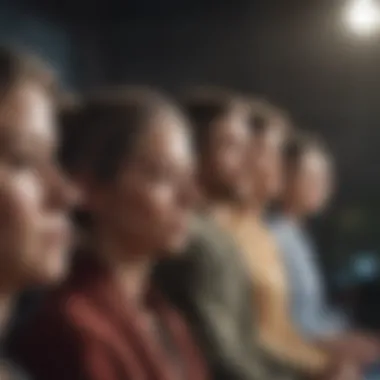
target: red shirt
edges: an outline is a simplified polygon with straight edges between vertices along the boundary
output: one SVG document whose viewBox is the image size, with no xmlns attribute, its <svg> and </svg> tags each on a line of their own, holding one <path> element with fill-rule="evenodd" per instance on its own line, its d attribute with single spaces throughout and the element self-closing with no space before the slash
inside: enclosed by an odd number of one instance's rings
<svg viewBox="0 0 380 380">
<path fill-rule="evenodd" d="M 142 314 L 127 301 L 115 282 L 111 273 L 93 260 L 85 259 L 77 263 L 69 279 L 57 290 L 50 295 L 36 317 L 31 321 L 21 339 L 13 345 L 12 354 L 23 367 L 37 380 L 204 380 L 208 379 L 204 362 L 192 337 L 184 321 L 174 308 L 156 291 L 149 295 L 149 307 L 160 322 L 160 329 L 164 334 L 163 340 L 159 339 L 159 335 L 147 326 Z"/>
</svg>

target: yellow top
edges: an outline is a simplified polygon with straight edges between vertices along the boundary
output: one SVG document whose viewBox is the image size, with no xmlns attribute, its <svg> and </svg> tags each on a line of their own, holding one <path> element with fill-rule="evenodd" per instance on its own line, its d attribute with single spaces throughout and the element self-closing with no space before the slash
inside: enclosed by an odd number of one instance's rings
<svg viewBox="0 0 380 380">
<path fill-rule="evenodd" d="M 263 349 L 288 365 L 302 372 L 313 374 L 319 374 L 324 372 L 328 365 L 329 359 L 326 353 L 314 345 L 304 340 L 297 332 L 292 322 L 289 307 L 287 283 L 286 275 L 279 256 L 274 237 L 269 229 L 258 216 L 246 214 L 228 218 L 224 218 L 224 226 L 232 235 L 240 247 L 243 258 L 252 277 L 252 284 L 254 288 L 254 306 L 258 325 L 259 335 Z"/>
</svg>

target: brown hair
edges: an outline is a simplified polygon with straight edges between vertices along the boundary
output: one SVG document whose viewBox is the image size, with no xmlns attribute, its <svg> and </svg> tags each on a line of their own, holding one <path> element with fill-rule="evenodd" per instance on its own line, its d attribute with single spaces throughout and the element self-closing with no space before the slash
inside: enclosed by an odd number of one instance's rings
<svg viewBox="0 0 380 380">
<path fill-rule="evenodd" d="M 182 103 L 183 108 L 189 118 L 194 134 L 195 143 L 201 154 L 207 147 L 209 133 L 213 122 L 218 119 L 228 115 L 232 112 L 240 107 L 246 106 L 245 102 L 241 96 L 232 92 L 223 89 L 210 87 L 199 87 L 188 92 L 187 96 L 184 97 Z"/>
<path fill-rule="evenodd" d="M 56 85 L 54 75 L 48 66 L 37 57 L 24 52 L 5 47 L 0 47 L 0 102 L 11 93 L 17 86 L 26 82 L 34 82 L 42 86 L 51 94 L 56 96 Z"/>
<path fill-rule="evenodd" d="M 260 135 L 265 133 L 271 128 L 279 128 L 283 129 L 285 134 L 289 135 L 293 128 L 292 122 L 289 115 L 283 110 L 265 100 L 259 99 L 251 99 L 249 102 L 251 113 L 250 123 L 252 131 L 255 135 Z"/>
<path fill-rule="evenodd" d="M 90 176 L 93 180 L 101 182 L 110 182 L 116 177 L 121 166 L 132 152 L 137 139 L 145 130 L 152 118 L 158 117 L 165 111 L 173 112 L 181 117 L 176 108 L 172 103 L 161 95 L 148 89 L 140 88 L 122 87 L 124 88 L 109 88 L 92 94 L 82 99 L 71 99 L 61 107 L 59 116 L 61 131 L 61 147 L 59 156 L 64 169 L 73 176 Z M 91 213 L 84 209 L 79 208 L 73 211 L 73 220 L 79 230 L 86 234 L 91 230 L 92 222 Z"/>
<path fill-rule="evenodd" d="M 180 118 L 182 117 L 173 104 L 160 94 L 150 90 L 142 88 L 124 87 L 120 88 L 109 88 L 85 97 L 83 101 L 62 109 L 60 115 L 62 131 L 62 147 L 60 155 L 64 166 L 71 174 L 86 174 L 99 181 L 110 181 L 116 176 L 121 165 L 128 157 L 132 153 L 136 140 L 142 133 L 153 118 L 158 117 L 164 112 L 172 112 Z"/>
</svg>

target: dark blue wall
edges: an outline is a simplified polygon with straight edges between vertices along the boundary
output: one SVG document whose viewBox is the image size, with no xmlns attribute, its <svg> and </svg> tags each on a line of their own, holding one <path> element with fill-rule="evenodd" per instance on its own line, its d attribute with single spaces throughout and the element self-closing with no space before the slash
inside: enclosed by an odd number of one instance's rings
<svg viewBox="0 0 380 380">
<path fill-rule="evenodd" d="M 32 13 L 24 7 L 20 5 L 13 5 L 9 2 L 0 1 L 0 43 L 13 44 L 22 48 L 26 49 L 39 55 L 51 64 L 51 65 L 57 72 L 65 87 L 70 88 L 75 88 L 77 84 L 75 65 L 72 40 L 72 35 L 66 27 L 37 13 Z"/>
</svg>

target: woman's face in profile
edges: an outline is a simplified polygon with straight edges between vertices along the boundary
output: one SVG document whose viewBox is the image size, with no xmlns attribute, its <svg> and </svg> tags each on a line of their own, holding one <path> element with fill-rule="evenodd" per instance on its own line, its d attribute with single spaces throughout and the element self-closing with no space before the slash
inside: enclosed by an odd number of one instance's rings
<svg viewBox="0 0 380 380">
<path fill-rule="evenodd" d="M 106 228 L 111 237 L 130 247 L 128 254 L 153 253 L 175 251 L 182 248 L 187 239 L 190 219 L 194 199 L 193 156 L 187 130 L 180 119 L 166 111 L 160 117 L 156 117 L 136 139 L 136 143 L 127 161 L 122 166 L 115 179 L 109 184 L 92 190 L 92 200 L 90 206 L 95 212 L 102 226 Z"/>
<path fill-rule="evenodd" d="M 67 260 L 66 252 L 69 241 L 69 231 L 66 212 L 71 202 L 71 191 L 61 177 L 55 162 L 55 150 L 56 144 L 54 127 L 53 106 L 44 89 L 32 83 L 24 83 L 14 90 L 0 105 L 0 269 L 0 277 L 3 282 L 11 287 L 21 287 L 46 283 L 59 278 L 66 272 Z"/>
<path fill-rule="evenodd" d="M 260 136 L 253 138 L 252 143 L 252 153 L 254 186 L 256 194 L 259 199 L 270 201 L 276 200 L 280 195 L 283 189 L 282 149 L 285 139 L 283 130 L 279 127 L 274 126 Z"/>
<path fill-rule="evenodd" d="M 246 113 L 244 109 L 238 109 L 230 114 L 216 121 L 210 131 L 208 150 L 206 153 L 206 165 L 202 168 L 207 176 L 206 181 L 214 187 L 214 190 L 218 195 L 231 200 L 245 200 L 250 196 L 251 188 L 251 181 L 247 167 L 247 158 L 249 151 L 249 141 L 250 137 Z"/>
<path fill-rule="evenodd" d="M 315 150 L 305 153 L 301 159 L 299 168 L 295 177 L 295 195 L 301 209 L 306 213 L 311 215 L 322 211 L 329 201 L 331 197 L 333 188 L 332 171 L 331 163 L 323 153 Z"/>
</svg>

